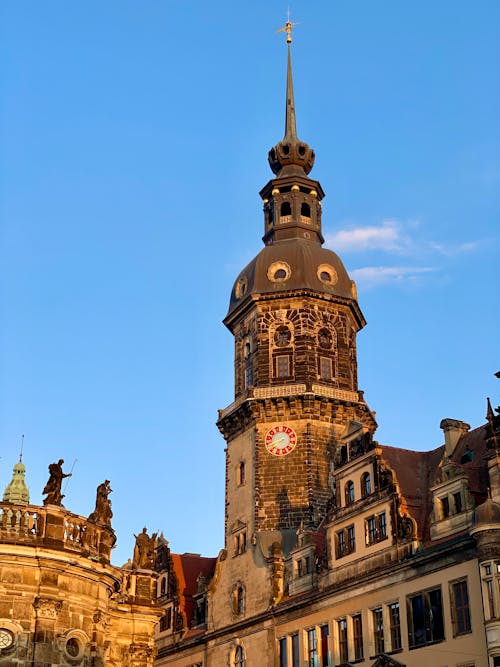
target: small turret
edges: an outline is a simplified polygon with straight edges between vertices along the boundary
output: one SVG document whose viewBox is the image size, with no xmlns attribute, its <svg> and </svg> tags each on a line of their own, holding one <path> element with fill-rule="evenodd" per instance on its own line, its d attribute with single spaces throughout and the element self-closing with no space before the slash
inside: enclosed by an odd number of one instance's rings
<svg viewBox="0 0 500 667">
<path fill-rule="evenodd" d="M 25 466 L 22 462 L 22 454 L 19 461 L 19 462 L 14 465 L 13 470 L 13 474 L 11 482 L 6 487 L 3 496 L 3 502 L 9 502 L 17 504 L 29 504 L 29 489 L 25 481 L 25 474 L 26 470 Z"/>
</svg>

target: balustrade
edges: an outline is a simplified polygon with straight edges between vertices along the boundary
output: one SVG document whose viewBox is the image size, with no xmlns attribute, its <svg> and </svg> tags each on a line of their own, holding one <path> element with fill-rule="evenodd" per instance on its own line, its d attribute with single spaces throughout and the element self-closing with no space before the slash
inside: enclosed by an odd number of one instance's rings
<svg viewBox="0 0 500 667">
<path fill-rule="evenodd" d="M 110 528 L 89 522 L 86 518 L 71 513 L 61 507 L 46 506 L 17 505 L 10 503 L 0 503 L 0 543 L 21 543 L 80 552 L 83 556 L 87 556 L 93 559 L 109 562 L 110 558 L 110 553 L 115 541 L 114 533 Z"/>
</svg>

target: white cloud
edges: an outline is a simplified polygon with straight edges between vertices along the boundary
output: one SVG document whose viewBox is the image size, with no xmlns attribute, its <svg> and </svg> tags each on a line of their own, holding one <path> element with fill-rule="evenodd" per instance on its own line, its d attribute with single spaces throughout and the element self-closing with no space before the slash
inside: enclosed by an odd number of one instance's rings
<svg viewBox="0 0 500 667">
<path fill-rule="evenodd" d="M 409 244 L 409 240 L 402 232 L 400 223 L 395 220 L 385 220 L 381 225 L 359 226 L 343 229 L 327 236 L 326 240 L 326 244 L 336 251 L 342 252 L 371 250 L 375 249 L 399 252 L 403 251 Z"/>
<path fill-rule="evenodd" d="M 434 269 L 430 267 L 393 267 L 373 266 L 351 270 L 350 275 L 358 284 L 362 285 L 366 288 L 371 287 L 376 287 L 385 284 L 391 283 L 416 282 L 422 275 L 433 271 Z"/>
<path fill-rule="evenodd" d="M 436 251 L 445 256 L 453 256 L 458 255 L 463 253 L 472 252 L 476 250 L 480 247 L 481 243 L 480 241 L 471 241 L 455 245 L 451 244 L 445 244 L 434 242 L 428 242 L 429 247 Z"/>
</svg>

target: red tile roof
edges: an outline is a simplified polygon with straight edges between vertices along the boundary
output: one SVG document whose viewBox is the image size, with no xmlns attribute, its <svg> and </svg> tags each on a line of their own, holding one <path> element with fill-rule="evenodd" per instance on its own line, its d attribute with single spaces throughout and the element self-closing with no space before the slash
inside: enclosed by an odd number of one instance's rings
<svg viewBox="0 0 500 667">
<path fill-rule="evenodd" d="M 426 452 L 417 452 L 390 446 L 380 445 L 382 461 L 393 471 L 402 497 L 402 512 L 406 510 L 417 523 L 418 537 L 425 540 L 429 538 L 429 521 L 432 508 L 432 495 L 429 489 L 435 482 L 439 467 L 444 455 L 444 444 L 434 450 Z M 469 487 L 477 505 L 483 503 L 487 496 L 488 477 L 485 459 L 486 449 L 486 427 L 482 426 L 464 434 L 460 438 L 450 459 L 456 466 L 463 469 L 469 479 Z M 467 449 L 473 453 L 472 461 L 462 463 L 462 459 Z"/>
<path fill-rule="evenodd" d="M 178 581 L 179 602 L 180 608 L 186 619 L 187 627 L 190 627 L 193 619 L 194 609 L 193 595 L 197 593 L 198 586 L 197 581 L 200 574 L 204 576 L 208 584 L 212 577 L 214 572 L 217 559 L 204 557 L 199 555 L 190 553 L 178 554 L 171 553 L 172 565 Z"/>
</svg>

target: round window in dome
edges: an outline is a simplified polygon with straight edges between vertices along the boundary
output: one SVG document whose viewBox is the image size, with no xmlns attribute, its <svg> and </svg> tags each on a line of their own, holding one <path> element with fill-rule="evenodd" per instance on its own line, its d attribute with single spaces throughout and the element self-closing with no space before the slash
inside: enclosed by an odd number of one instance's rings
<svg viewBox="0 0 500 667">
<path fill-rule="evenodd" d="M 282 282 L 287 281 L 291 274 L 290 266 L 286 262 L 282 261 L 278 261 L 271 264 L 268 269 L 267 274 L 268 279 L 272 282 Z"/>
<path fill-rule="evenodd" d="M 9 648 L 13 645 L 14 641 L 14 635 L 10 631 L 5 628 L 0 628 L 0 650 Z"/>
<path fill-rule="evenodd" d="M 237 280 L 235 288 L 235 295 L 237 299 L 241 299 L 246 293 L 247 292 L 248 284 L 246 277 L 242 277 Z"/>
<path fill-rule="evenodd" d="M 82 646 L 78 639 L 74 637 L 70 637 L 66 642 L 65 646 L 65 650 L 68 656 L 72 658 L 78 658 L 82 651 Z"/>
<path fill-rule="evenodd" d="M 338 281 L 338 276 L 336 270 L 331 266 L 327 264 L 322 264 L 318 266 L 317 275 L 320 281 L 327 285 L 331 286 L 335 285 Z"/>
</svg>

